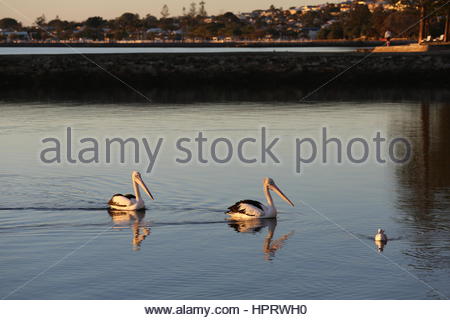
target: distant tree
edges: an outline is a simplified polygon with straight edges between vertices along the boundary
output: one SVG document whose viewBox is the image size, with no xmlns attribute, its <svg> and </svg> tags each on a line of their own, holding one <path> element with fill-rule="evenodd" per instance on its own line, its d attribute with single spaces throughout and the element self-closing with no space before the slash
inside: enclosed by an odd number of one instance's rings
<svg viewBox="0 0 450 320">
<path fill-rule="evenodd" d="M 414 9 L 418 9 L 419 13 L 419 19 L 418 38 L 419 44 L 429 34 L 430 28 L 430 22 L 432 18 L 432 13 L 445 13 L 447 21 L 448 21 L 450 13 L 449 5 L 448 1 L 442 0 L 390 0 L 395 3 L 400 3 Z M 449 29 L 447 29 L 449 23 L 447 22 L 445 33 L 450 33 Z"/>
<path fill-rule="evenodd" d="M 343 39 L 344 37 L 344 35 L 343 24 L 339 22 L 336 22 L 330 25 L 330 31 L 327 36 L 327 39 Z"/>
<path fill-rule="evenodd" d="M 120 39 L 128 39 L 134 36 L 141 35 L 140 30 L 142 24 L 138 14 L 134 14 L 128 12 L 123 14 L 119 17 L 114 20 L 112 24 L 112 28 L 114 29 L 112 37 L 117 40 Z"/>
<path fill-rule="evenodd" d="M 193 1 L 190 5 L 190 7 L 188 15 L 193 18 L 194 17 L 197 15 L 197 10 L 195 1 L 194 3 Z"/>
<path fill-rule="evenodd" d="M 142 22 L 144 27 L 148 29 L 149 28 L 153 28 L 157 27 L 158 23 L 158 19 L 156 17 L 149 14 L 147 14 L 143 20 Z"/>
<path fill-rule="evenodd" d="M 185 16 L 187 15 L 186 11 L 186 7 L 183 6 L 182 9 L 182 15 Z"/>
<path fill-rule="evenodd" d="M 415 9 L 410 9 L 402 12 L 396 11 L 392 12 L 388 15 L 384 21 L 382 30 L 389 30 L 393 32 L 394 36 L 415 38 L 418 34 L 419 28 L 417 22 L 420 18 L 419 17 L 419 12 Z"/>
<path fill-rule="evenodd" d="M 227 12 L 221 16 L 220 15 L 217 19 L 225 22 L 226 23 L 239 23 L 240 21 L 238 17 L 231 12 Z"/>
<path fill-rule="evenodd" d="M 199 4 L 200 8 L 199 9 L 198 15 L 202 17 L 208 16 L 207 15 L 207 13 L 205 7 L 205 2 L 202 0 Z"/>
<path fill-rule="evenodd" d="M 175 24 L 175 20 L 172 18 L 168 18 L 166 19 L 160 19 L 159 24 L 158 24 L 161 29 L 169 31 L 178 29 L 178 24 Z"/>
<path fill-rule="evenodd" d="M 167 19 L 170 15 L 168 6 L 165 4 L 162 9 L 161 12 L 162 19 Z"/>
<path fill-rule="evenodd" d="M 12 18 L 4 18 L 0 20 L 0 29 L 4 29 L 17 30 L 21 28 L 21 24 L 16 20 Z"/>
<path fill-rule="evenodd" d="M 330 32 L 329 27 L 323 27 L 325 28 L 321 28 L 318 33 L 317 36 L 318 39 L 327 39 L 327 37 L 329 33 Z"/>
<path fill-rule="evenodd" d="M 371 30 L 371 13 L 367 5 L 362 5 L 358 4 L 354 6 L 353 5 L 352 9 L 344 21 L 344 33 L 345 37 L 351 38 L 358 38 L 362 36 L 366 36 L 370 34 Z"/>
<path fill-rule="evenodd" d="M 121 16 L 116 19 L 116 25 L 120 28 L 124 29 L 128 31 L 134 30 L 140 26 L 140 21 L 139 16 L 140 15 L 127 12 L 127 13 L 122 14 Z"/>
<path fill-rule="evenodd" d="M 84 23 L 85 26 L 89 28 L 93 28 L 96 29 L 102 27 L 106 25 L 107 21 L 102 18 L 103 17 L 97 16 L 93 16 L 95 17 L 89 17 Z"/>
<path fill-rule="evenodd" d="M 115 30 L 111 32 L 111 37 L 115 40 L 122 40 L 128 38 L 128 33 L 122 30 Z"/>
<path fill-rule="evenodd" d="M 36 23 L 34 24 L 40 27 L 43 27 L 44 26 L 46 22 L 46 18 L 44 14 L 40 15 L 42 16 L 37 17 L 34 23 Z"/>
<path fill-rule="evenodd" d="M 316 11 L 309 11 L 305 13 L 300 17 L 300 19 L 301 23 L 306 27 L 319 27 L 323 24 L 324 20 L 320 18 L 320 13 Z"/>
<path fill-rule="evenodd" d="M 380 6 L 378 6 L 372 13 L 372 27 L 374 37 L 379 38 L 383 38 L 386 30 L 385 22 L 387 18 L 390 14 L 391 12 L 384 10 L 384 8 Z"/>
<path fill-rule="evenodd" d="M 338 21 L 337 21 L 328 26 L 325 27 L 319 30 L 318 37 L 320 39 L 328 39 L 332 40 L 339 39 L 343 39 L 344 37 L 344 31 L 342 22 Z"/>
<path fill-rule="evenodd" d="M 97 28 L 86 27 L 86 28 L 79 32 L 78 35 L 79 37 L 94 40 L 104 40 L 104 33 L 100 30 Z"/>
<path fill-rule="evenodd" d="M 47 26 L 53 28 L 51 29 L 57 30 L 59 31 L 64 29 L 65 25 L 66 25 L 65 22 L 59 19 L 55 18 L 47 23 Z"/>
</svg>

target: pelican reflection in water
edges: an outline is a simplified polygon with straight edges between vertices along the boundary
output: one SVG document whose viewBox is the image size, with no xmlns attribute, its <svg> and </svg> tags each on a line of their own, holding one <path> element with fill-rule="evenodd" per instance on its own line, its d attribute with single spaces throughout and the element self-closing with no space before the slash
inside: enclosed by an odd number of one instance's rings
<svg viewBox="0 0 450 320">
<path fill-rule="evenodd" d="M 264 240 L 263 246 L 264 260 L 272 260 L 274 257 L 276 252 L 284 246 L 285 242 L 294 232 L 292 231 L 288 233 L 283 235 L 277 239 L 273 240 L 274 233 L 277 225 L 277 219 L 276 218 L 272 219 L 254 219 L 248 220 L 230 221 L 229 226 L 241 233 L 255 233 L 260 232 L 263 228 L 268 227 L 268 231 L 267 235 Z"/>
<path fill-rule="evenodd" d="M 133 250 L 135 251 L 139 250 L 142 242 L 149 235 L 151 231 L 149 226 L 143 223 L 143 220 L 145 216 L 145 211 L 137 211 L 119 210 L 109 209 L 108 211 L 115 225 L 114 228 L 126 228 L 131 227 L 133 235 L 132 242 Z"/>
</svg>

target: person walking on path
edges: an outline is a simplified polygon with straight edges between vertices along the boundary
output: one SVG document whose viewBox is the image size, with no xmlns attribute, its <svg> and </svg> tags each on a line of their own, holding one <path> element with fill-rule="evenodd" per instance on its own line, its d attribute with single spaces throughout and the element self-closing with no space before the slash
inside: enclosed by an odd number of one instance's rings
<svg viewBox="0 0 450 320">
<path fill-rule="evenodd" d="M 385 35 L 386 42 L 386 46 L 390 46 L 391 45 L 392 33 L 390 30 L 386 30 Z"/>
</svg>

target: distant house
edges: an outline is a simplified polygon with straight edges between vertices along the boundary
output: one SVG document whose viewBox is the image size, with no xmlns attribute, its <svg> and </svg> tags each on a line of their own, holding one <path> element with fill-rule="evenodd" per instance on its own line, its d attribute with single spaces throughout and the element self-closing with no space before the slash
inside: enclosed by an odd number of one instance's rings
<svg viewBox="0 0 450 320">
<path fill-rule="evenodd" d="M 164 30 L 160 28 L 150 28 L 146 30 L 146 33 L 149 34 L 149 33 L 156 34 L 160 34 L 164 33 Z"/>
<path fill-rule="evenodd" d="M 224 38 L 225 37 L 219 37 L 215 36 L 211 38 L 211 41 L 214 42 L 223 42 Z"/>
<path fill-rule="evenodd" d="M 240 21 L 250 21 L 251 17 L 251 14 L 249 13 L 240 13 L 242 14 L 238 14 L 237 16 Z"/>
<path fill-rule="evenodd" d="M 304 13 L 312 11 L 318 11 L 322 8 L 318 5 L 315 6 L 311 5 L 308 5 L 301 7 L 301 12 Z"/>
<path fill-rule="evenodd" d="M 6 42 L 21 41 L 27 41 L 31 40 L 31 38 L 28 32 L 24 31 L 4 31 L 0 29 L 0 35 L 7 40 L 6 41 Z"/>
<path fill-rule="evenodd" d="M 260 17 L 263 11 L 264 10 L 262 10 L 258 9 L 260 10 L 255 10 L 251 12 L 251 14 L 253 18 L 257 18 Z"/>
<path fill-rule="evenodd" d="M 179 30 L 174 30 L 169 33 L 173 36 L 175 40 L 182 40 L 185 34 L 185 32 L 181 29 L 177 29 Z"/>
<path fill-rule="evenodd" d="M 175 30 L 171 32 L 171 34 L 178 35 L 183 35 L 184 33 L 185 32 L 181 29 L 177 29 L 179 30 Z"/>
<path fill-rule="evenodd" d="M 73 30 L 73 33 L 76 34 L 81 32 L 85 30 L 86 28 L 86 26 L 76 26 L 75 30 Z"/>
<path fill-rule="evenodd" d="M 320 29 L 319 27 L 306 27 L 301 30 L 306 34 L 308 38 L 312 40 L 316 40 L 317 39 L 318 33 Z"/>
</svg>

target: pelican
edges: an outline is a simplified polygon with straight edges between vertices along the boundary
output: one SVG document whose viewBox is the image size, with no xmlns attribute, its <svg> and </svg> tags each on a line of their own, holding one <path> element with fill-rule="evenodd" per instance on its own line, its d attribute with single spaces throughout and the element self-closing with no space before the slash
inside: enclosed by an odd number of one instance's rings
<svg viewBox="0 0 450 320">
<path fill-rule="evenodd" d="M 385 231 L 383 229 L 379 229 L 378 228 L 377 233 L 374 237 L 374 240 L 377 241 L 386 243 L 387 241 L 388 240 L 386 234 L 385 236 Z"/>
<path fill-rule="evenodd" d="M 131 194 L 116 194 L 112 196 L 108 203 L 111 209 L 119 210 L 124 211 L 128 211 L 145 210 L 145 204 L 141 197 L 139 187 L 140 185 L 153 201 L 154 199 L 152 195 L 147 187 L 143 181 L 139 172 L 133 171 L 131 175 L 133 187 L 135 195 Z"/>
<path fill-rule="evenodd" d="M 378 253 L 381 253 L 384 249 L 385 245 L 386 245 L 388 240 L 387 237 L 384 232 L 386 232 L 381 228 L 377 230 L 377 234 L 374 236 L 374 240 L 377 250 Z"/>
<path fill-rule="evenodd" d="M 228 212 L 226 212 L 230 217 L 231 220 L 237 220 L 269 218 L 275 218 L 277 214 L 277 211 L 274 205 L 270 191 L 271 190 L 275 191 L 282 199 L 292 206 L 294 206 L 291 200 L 289 200 L 277 186 L 274 181 L 270 178 L 265 178 L 263 181 L 263 187 L 266 198 L 268 204 L 264 205 L 258 201 L 250 200 L 243 200 L 236 203 L 232 206 L 228 208 Z"/>
<path fill-rule="evenodd" d="M 377 233 L 374 238 L 375 241 L 378 241 L 386 243 L 387 242 L 387 238 L 386 234 L 385 234 L 383 229 L 379 229 L 378 228 Z"/>
</svg>

